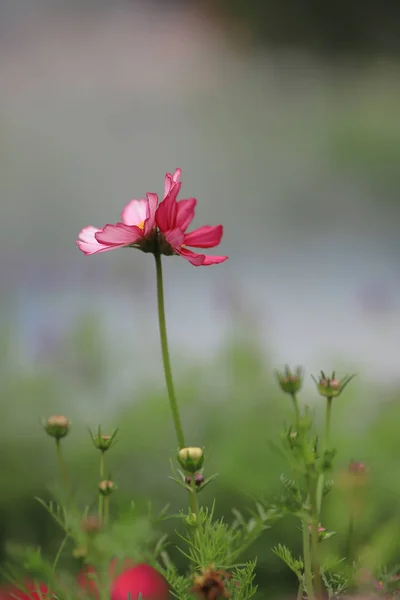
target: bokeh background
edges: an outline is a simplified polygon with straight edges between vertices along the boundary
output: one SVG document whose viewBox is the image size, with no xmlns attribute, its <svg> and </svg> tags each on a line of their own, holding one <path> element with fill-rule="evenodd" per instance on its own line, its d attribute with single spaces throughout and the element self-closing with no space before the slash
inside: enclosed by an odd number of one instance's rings
<svg viewBox="0 0 400 600">
<path fill-rule="evenodd" d="M 1 292 L 0 431 L 0 560 L 4 560 L 8 543 L 40 545 L 50 552 L 59 534 L 33 496 L 46 496 L 47 485 L 57 479 L 54 451 L 39 422 L 42 415 L 67 414 L 73 421 L 73 430 L 64 447 L 78 492 L 91 501 L 97 481 L 97 458 L 85 427 L 121 428 L 120 440 L 110 456 L 110 467 L 119 485 L 119 501 L 152 499 L 159 508 L 169 501 L 173 510 L 183 505 L 182 491 L 169 480 L 169 458 L 175 451 L 158 344 L 154 267 L 150 256 L 124 250 L 86 258 L 73 243 L 83 225 L 116 222 L 124 203 L 149 191 L 162 192 L 165 171 L 183 168 L 183 197 L 198 197 L 196 225 L 224 223 L 225 230 L 221 251 L 231 259 L 219 267 L 198 269 L 175 257 L 164 260 L 167 314 L 175 377 L 184 423 L 191 445 L 206 445 L 210 453 L 207 471 L 221 474 L 204 495 L 205 503 L 217 498 L 217 511 L 229 520 L 233 506 L 245 511 L 255 495 L 274 495 L 283 466 L 269 444 L 290 414 L 290 405 L 275 386 L 272 369 L 285 363 L 305 365 L 307 373 L 302 401 L 313 406 L 319 420 L 323 411 L 309 375 L 321 369 L 358 373 L 358 378 L 333 407 L 339 472 L 353 459 L 366 463 L 371 481 L 357 525 L 358 546 L 377 564 L 400 562 L 399 478 L 400 252 L 399 234 L 400 70 L 399 6 L 390 1 L 325 3 L 293 0 L 142 0 L 1 0 L 0 5 L 0 264 Z M 248 555 L 258 554 L 258 581 L 264 598 L 286 595 L 296 583 L 270 550 L 280 540 L 300 553 L 300 533 L 289 519 L 266 532 Z M 339 555 L 345 553 L 348 513 L 345 495 L 333 492 L 323 522 L 340 534 L 328 542 Z"/>
</svg>

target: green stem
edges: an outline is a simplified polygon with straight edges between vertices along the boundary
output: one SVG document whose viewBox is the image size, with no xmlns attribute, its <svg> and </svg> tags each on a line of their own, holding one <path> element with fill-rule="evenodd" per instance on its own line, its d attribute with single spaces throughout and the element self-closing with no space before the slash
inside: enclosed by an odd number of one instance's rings
<svg viewBox="0 0 400 600">
<path fill-rule="evenodd" d="M 179 410 L 175 394 L 168 347 L 166 324 L 164 301 L 163 282 L 161 256 L 159 253 L 155 253 L 156 270 L 157 278 L 157 290 L 158 312 L 161 347 L 166 382 L 169 400 L 175 429 L 178 443 L 180 449 L 185 448 L 185 442 L 180 417 Z"/>
<path fill-rule="evenodd" d="M 62 454 L 61 447 L 61 440 L 56 438 L 56 442 L 57 456 L 60 472 L 62 477 L 65 489 L 70 499 L 72 500 L 72 492 L 70 484 L 66 470 Z"/>
<path fill-rule="evenodd" d="M 303 588 L 301 580 L 299 580 L 299 585 L 296 600 L 302 600 L 303 596 Z"/>
<path fill-rule="evenodd" d="M 310 544 L 310 537 L 307 519 L 303 519 L 302 523 L 303 543 L 303 551 L 304 565 L 305 579 L 306 589 L 308 600 L 314 600 L 314 593 L 313 584 L 311 563 Z"/>
<path fill-rule="evenodd" d="M 69 533 L 66 533 L 59 547 L 53 563 L 51 571 L 52 575 L 54 574 L 60 558 L 62 553 L 69 538 Z"/>
<path fill-rule="evenodd" d="M 346 552 L 348 564 L 353 564 L 355 558 L 354 545 L 355 522 L 354 515 L 350 515 L 349 525 L 348 529 L 346 546 L 348 547 Z"/>
<path fill-rule="evenodd" d="M 293 393 L 292 396 L 293 403 L 295 412 L 296 422 L 296 429 L 297 433 L 299 433 L 300 419 L 300 411 L 298 402 L 297 397 L 295 393 Z"/>
<path fill-rule="evenodd" d="M 311 535 L 311 560 L 315 583 L 315 588 L 317 600 L 321 600 L 323 595 L 322 584 L 319 561 L 319 547 L 318 549 L 319 537 L 318 531 L 319 523 L 319 515 L 317 501 L 317 488 L 316 483 L 309 478 L 310 497 L 311 505 L 312 530 Z"/>
<path fill-rule="evenodd" d="M 332 397 L 328 397 L 327 400 L 326 407 L 325 428 L 324 446 L 323 449 L 324 451 L 328 449 L 329 448 L 330 440 L 330 431 L 331 421 L 332 401 Z"/>
<path fill-rule="evenodd" d="M 189 506 L 191 513 L 195 515 L 196 519 L 196 523 L 198 527 L 200 524 L 200 516 L 199 507 L 197 499 L 197 493 L 195 481 L 194 477 L 194 473 L 190 475 L 191 479 L 191 483 L 190 486 L 191 488 L 191 492 L 189 492 Z"/>
<path fill-rule="evenodd" d="M 105 462 L 104 451 L 100 451 L 100 482 L 104 480 L 105 475 Z M 99 492 L 99 504 L 98 509 L 99 519 L 101 520 L 103 519 L 104 505 L 104 498 L 101 492 Z"/>
<path fill-rule="evenodd" d="M 104 525 L 107 525 L 109 521 L 110 502 L 110 497 L 108 494 L 104 499 Z"/>
<path fill-rule="evenodd" d="M 324 440 L 322 450 L 322 455 L 323 457 L 330 444 L 331 415 L 332 409 L 332 397 L 328 397 L 326 405 L 325 428 Z M 321 513 L 324 483 L 324 475 L 325 474 L 321 473 L 318 480 L 317 487 L 317 498 L 318 518 L 320 517 Z"/>
</svg>

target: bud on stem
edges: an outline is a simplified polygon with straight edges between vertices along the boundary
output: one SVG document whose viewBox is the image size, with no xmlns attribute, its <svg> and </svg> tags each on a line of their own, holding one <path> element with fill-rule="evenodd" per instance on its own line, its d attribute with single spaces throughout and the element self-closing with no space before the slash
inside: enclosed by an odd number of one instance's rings
<svg viewBox="0 0 400 600">
<path fill-rule="evenodd" d="M 194 473 L 200 470 L 204 462 L 204 457 L 202 449 L 197 447 L 188 447 L 180 450 L 178 454 L 178 460 L 180 464 L 184 470 L 190 473 Z"/>
</svg>

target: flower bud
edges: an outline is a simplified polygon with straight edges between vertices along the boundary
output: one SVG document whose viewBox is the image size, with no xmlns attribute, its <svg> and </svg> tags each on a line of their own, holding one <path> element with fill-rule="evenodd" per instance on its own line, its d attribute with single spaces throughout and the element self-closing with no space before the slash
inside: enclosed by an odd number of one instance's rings
<svg viewBox="0 0 400 600">
<path fill-rule="evenodd" d="M 204 457 L 202 449 L 197 447 L 187 447 L 179 450 L 178 456 L 178 460 L 183 469 L 191 473 L 194 473 L 199 470 L 202 466 L 204 461 Z"/>
<path fill-rule="evenodd" d="M 194 476 L 194 481 L 196 486 L 199 487 L 203 484 L 205 480 L 204 476 L 200 473 L 195 473 Z M 189 475 L 185 477 L 185 482 L 187 485 L 191 485 L 191 475 L 190 477 Z"/>
<path fill-rule="evenodd" d="M 301 389 L 303 381 L 303 374 L 301 366 L 296 367 L 296 370 L 293 374 L 288 366 L 285 366 L 284 372 L 276 371 L 276 375 L 277 379 L 282 391 L 293 396 Z"/>
<path fill-rule="evenodd" d="M 46 433 L 58 441 L 67 435 L 69 431 L 70 427 L 70 421 L 64 416 L 55 415 L 48 418 L 46 422 L 43 423 Z"/>
<path fill-rule="evenodd" d="M 77 547 L 73 550 L 72 555 L 75 559 L 82 560 L 86 558 L 87 554 L 87 550 L 84 546 L 81 546 Z"/>
<path fill-rule="evenodd" d="M 100 493 L 104 496 L 109 496 L 116 488 L 114 482 L 109 480 L 104 480 L 99 483 L 99 489 Z"/>
<path fill-rule="evenodd" d="M 366 468 L 364 463 L 355 461 L 351 461 L 348 468 L 349 472 L 355 475 L 364 475 L 365 473 Z"/>
<path fill-rule="evenodd" d="M 321 375 L 317 380 L 313 375 L 312 377 L 316 385 L 318 391 L 320 395 L 329 399 L 339 396 L 347 385 L 356 375 L 346 376 L 340 380 L 335 377 L 335 372 L 332 373 L 331 377 L 326 376 L 322 370 Z"/>
<path fill-rule="evenodd" d="M 111 435 L 106 435 L 101 433 L 101 427 L 99 426 L 96 434 L 94 434 L 89 430 L 90 435 L 93 443 L 95 447 L 104 453 L 113 446 L 117 442 L 116 437 L 118 433 L 118 429 L 115 429 Z"/>
<path fill-rule="evenodd" d="M 89 516 L 81 522 L 81 528 L 83 532 L 89 535 L 92 535 L 99 532 L 102 528 L 102 522 L 100 518 L 96 516 Z"/>
</svg>

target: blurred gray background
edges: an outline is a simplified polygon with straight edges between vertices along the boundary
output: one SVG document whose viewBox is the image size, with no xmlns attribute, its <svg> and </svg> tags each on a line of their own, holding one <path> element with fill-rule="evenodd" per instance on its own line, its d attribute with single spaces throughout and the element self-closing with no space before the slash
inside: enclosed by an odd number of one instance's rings
<svg viewBox="0 0 400 600">
<path fill-rule="evenodd" d="M 245 311 L 277 363 L 288 361 L 319 367 L 338 357 L 374 378 L 397 377 L 400 327 L 398 201 L 400 133 L 399 116 L 399 68 L 397 62 L 380 56 L 325 59 L 308 49 L 252 44 L 245 30 L 224 28 L 205 3 L 16 1 L 1 3 L 0 53 L 0 177 L 1 211 L 0 230 L 2 314 L 12 328 L 17 360 L 25 370 L 50 341 L 60 343 L 72 320 L 88 311 L 97 314 L 108 331 L 106 343 L 130 355 L 129 376 L 134 379 L 162 374 L 157 358 L 148 370 L 148 357 L 158 355 L 154 294 L 154 274 L 151 259 L 133 251 L 84 258 L 73 244 L 82 225 L 116 222 L 124 203 L 149 191 L 162 191 L 164 172 L 183 168 L 183 196 L 198 197 L 196 225 L 224 223 L 225 232 L 220 252 L 230 254 L 229 262 L 220 267 L 198 270 L 177 259 L 166 260 L 167 309 L 173 350 L 189 363 L 215 354 L 230 322 L 225 318 L 230 311 Z"/>
</svg>

